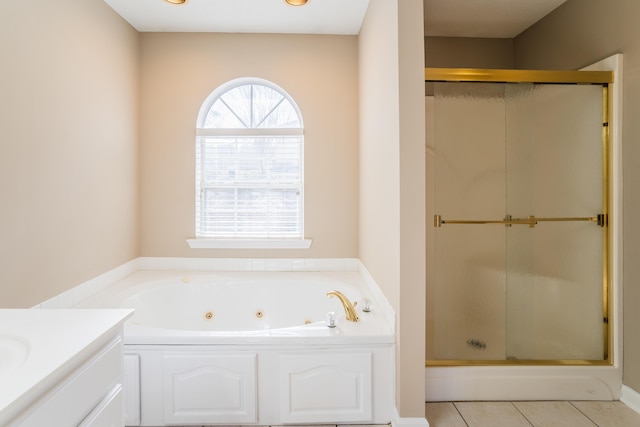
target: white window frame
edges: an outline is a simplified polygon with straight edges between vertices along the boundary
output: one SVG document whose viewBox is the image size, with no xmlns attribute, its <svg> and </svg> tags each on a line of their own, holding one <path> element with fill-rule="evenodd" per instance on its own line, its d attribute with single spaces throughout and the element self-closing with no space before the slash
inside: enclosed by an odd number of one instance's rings
<svg viewBox="0 0 640 427">
<path fill-rule="evenodd" d="M 204 195 L 200 175 L 196 172 L 196 191 L 195 197 L 196 219 L 196 238 L 186 240 L 191 248 L 262 249 L 268 248 L 283 249 L 309 248 L 313 240 L 304 238 L 304 130 L 302 116 L 296 103 L 284 90 L 271 82 L 263 79 L 253 78 L 241 78 L 230 81 L 216 89 L 210 94 L 202 105 L 199 112 L 196 127 L 196 151 L 206 137 L 281 136 L 301 136 L 302 152 L 299 189 L 301 201 L 300 215 L 301 235 L 290 238 L 274 238 L 228 237 L 224 238 L 212 236 L 199 236 L 200 198 Z M 268 87 L 278 92 L 289 102 L 296 112 L 300 128 L 221 128 L 205 127 L 206 118 L 214 103 L 227 92 L 243 85 L 259 85 Z M 196 171 L 198 171 L 200 166 L 196 164 Z M 200 158 L 197 154 L 196 159 Z"/>
</svg>

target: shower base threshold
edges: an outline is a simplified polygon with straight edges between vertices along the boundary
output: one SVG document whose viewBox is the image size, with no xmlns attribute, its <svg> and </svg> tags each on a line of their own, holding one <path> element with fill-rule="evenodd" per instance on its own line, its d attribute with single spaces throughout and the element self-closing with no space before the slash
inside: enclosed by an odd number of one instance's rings
<svg viewBox="0 0 640 427">
<path fill-rule="evenodd" d="M 622 387 L 622 369 L 615 366 L 458 366 L 454 367 L 427 367 L 425 371 L 426 379 L 426 402 L 449 401 L 470 401 L 561 400 L 619 400 Z"/>
</svg>

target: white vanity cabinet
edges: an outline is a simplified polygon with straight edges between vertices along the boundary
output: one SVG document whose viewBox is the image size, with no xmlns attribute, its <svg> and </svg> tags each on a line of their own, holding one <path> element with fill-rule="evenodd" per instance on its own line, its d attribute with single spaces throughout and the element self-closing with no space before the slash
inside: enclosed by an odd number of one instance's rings
<svg viewBox="0 0 640 427">
<path fill-rule="evenodd" d="M 95 416 L 94 409 L 98 411 L 109 405 L 116 405 L 118 401 L 113 402 L 113 398 L 117 397 L 121 389 L 122 367 L 122 348 L 121 339 L 117 337 L 63 380 L 55 387 L 47 392 L 25 412 L 21 418 L 11 425 L 11 427 L 40 427 L 51 424 L 54 419 L 56 425 L 65 426 L 99 426 L 91 422 L 83 422 L 90 415 Z M 106 397 L 113 397 L 106 402 L 102 402 Z"/>
<path fill-rule="evenodd" d="M 132 311 L 117 310 L 113 312 L 93 310 L 26 310 L 34 313 L 13 314 L 15 334 L 21 326 L 26 329 L 18 335 L 31 347 L 22 365 L 0 380 L 0 425 L 11 427 L 73 426 L 88 427 L 121 427 L 123 423 L 123 400 L 122 396 L 123 362 L 122 324 Z M 37 330 L 28 329 L 35 325 Z M 5 313 L 0 313 L 0 321 Z"/>
<path fill-rule="evenodd" d="M 374 345 L 358 347 L 340 346 L 262 346 L 142 345 L 126 345 L 124 359 L 132 361 L 125 364 L 125 406 L 127 414 L 127 426 L 159 426 L 197 424 L 257 425 L 358 423 L 363 424 L 388 424 L 391 420 L 393 403 L 393 345 Z"/>
<path fill-rule="evenodd" d="M 123 413 L 122 388 L 119 384 L 113 388 L 113 389 L 94 409 L 83 421 L 78 427 L 118 427 L 122 425 Z"/>
</svg>

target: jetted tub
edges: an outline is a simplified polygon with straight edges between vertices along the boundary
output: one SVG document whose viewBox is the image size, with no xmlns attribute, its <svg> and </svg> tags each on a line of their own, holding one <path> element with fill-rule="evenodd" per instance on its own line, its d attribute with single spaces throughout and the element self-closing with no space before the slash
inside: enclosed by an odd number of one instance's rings
<svg viewBox="0 0 640 427">
<path fill-rule="evenodd" d="M 249 424 L 268 425 L 294 423 L 318 423 L 327 424 L 350 423 L 389 424 L 394 406 L 394 337 L 386 301 L 380 301 L 381 293 L 357 271 L 335 272 L 206 272 L 184 271 L 138 271 L 82 303 L 78 307 L 133 308 L 136 312 L 125 325 L 125 383 L 126 425 L 156 426 L 182 424 Z M 330 290 L 338 290 L 356 304 L 359 323 L 347 321 L 341 300 L 326 297 Z M 328 312 L 335 313 L 336 327 L 329 328 L 326 321 Z M 371 311 L 363 311 L 366 300 L 370 301 Z"/>
</svg>

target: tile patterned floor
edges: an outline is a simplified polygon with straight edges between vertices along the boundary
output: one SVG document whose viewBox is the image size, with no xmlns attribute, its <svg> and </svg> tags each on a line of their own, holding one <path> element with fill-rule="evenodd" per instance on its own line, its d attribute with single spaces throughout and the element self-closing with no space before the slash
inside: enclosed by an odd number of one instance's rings
<svg viewBox="0 0 640 427">
<path fill-rule="evenodd" d="M 389 427 L 389 425 L 366 425 L 362 424 L 354 425 L 346 425 L 324 424 L 318 425 L 307 424 L 303 425 L 282 425 L 266 426 L 245 425 L 247 426 L 239 425 L 199 425 L 177 426 L 173 427 Z"/>
<path fill-rule="evenodd" d="M 622 403 L 615 401 L 574 401 L 570 402 L 562 401 L 537 401 L 535 402 L 437 402 L 425 404 L 425 413 L 430 427 L 588 427 L 640 427 L 640 415 Z M 270 426 L 273 427 L 355 427 L 351 425 L 313 425 L 297 426 Z M 377 425 L 359 425 L 356 427 L 389 427 Z M 218 427 L 233 427 L 231 426 L 214 426 Z"/>
<path fill-rule="evenodd" d="M 640 415 L 622 403 L 615 401 L 611 402 L 591 401 L 587 402 L 579 401 L 566 402 L 545 401 L 541 402 L 442 402 L 426 403 L 425 408 L 426 416 L 431 427 L 573 427 L 640 427 Z"/>
</svg>

